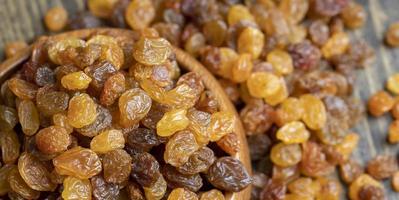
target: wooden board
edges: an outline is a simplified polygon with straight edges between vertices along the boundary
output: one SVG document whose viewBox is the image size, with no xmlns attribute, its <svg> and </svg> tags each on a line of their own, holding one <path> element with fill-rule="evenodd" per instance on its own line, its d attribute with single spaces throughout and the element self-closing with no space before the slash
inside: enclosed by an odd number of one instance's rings
<svg viewBox="0 0 399 200">
<path fill-rule="evenodd" d="M 399 49 L 392 49 L 388 48 L 382 44 L 384 33 L 388 25 L 395 21 L 399 21 L 399 0 L 356 0 L 360 3 L 365 6 L 368 13 L 368 19 L 367 24 L 363 29 L 354 31 L 351 34 L 353 38 L 363 38 L 369 42 L 376 50 L 376 58 L 374 62 L 364 70 L 357 73 L 357 88 L 355 95 L 365 101 L 370 95 L 384 87 L 385 81 L 389 75 L 399 71 L 399 53 Z M 70 14 L 85 8 L 84 0 L 0 0 L 0 61 L 3 57 L 3 47 L 6 42 L 17 40 L 23 40 L 32 41 L 39 35 L 45 34 L 45 30 L 42 19 L 46 10 L 54 6 L 61 5 L 67 9 Z M 364 164 L 370 159 L 378 154 L 389 154 L 398 156 L 399 145 L 390 145 L 386 143 L 387 129 L 392 119 L 389 115 L 378 118 L 370 118 L 362 120 L 354 130 L 361 135 L 359 147 L 354 153 L 353 158 Z M 384 181 L 386 190 L 388 195 L 388 199 L 399 199 L 399 193 L 393 193 L 389 181 Z"/>
</svg>

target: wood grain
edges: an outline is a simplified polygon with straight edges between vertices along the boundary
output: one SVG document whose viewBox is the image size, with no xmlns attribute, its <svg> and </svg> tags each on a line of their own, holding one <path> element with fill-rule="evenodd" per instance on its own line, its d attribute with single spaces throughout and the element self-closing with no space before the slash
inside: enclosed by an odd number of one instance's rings
<svg viewBox="0 0 399 200">
<path fill-rule="evenodd" d="M 392 49 L 387 47 L 382 44 L 384 32 L 389 24 L 395 21 L 399 21 L 399 0 L 356 0 L 360 3 L 365 6 L 368 13 L 368 20 L 366 26 L 359 30 L 353 31 L 351 34 L 353 38 L 363 38 L 371 44 L 376 49 L 376 58 L 374 62 L 364 70 L 357 73 L 357 87 L 355 92 L 355 96 L 359 97 L 365 102 L 371 94 L 383 88 L 387 77 L 392 73 L 399 72 L 399 49 Z M 42 20 L 45 10 L 56 5 L 61 5 L 65 7 L 69 13 L 73 13 L 84 8 L 84 0 L 0 0 L 0 59 L 3 58 L 3 49 L 5 42 L 17 40 L 22 40 L 33 41 L 37 35 L 45 34 L 45 30 L 43 26 Z M 370 117 L 361 121 L 354 131 L 361 135 L 359 147 L 354 153 L 354 159 L 364 164 L 370 159 L 378 154 L 387 154 L 398 155 L 399 145 L 390 145 L 386 143 L 386 139 L 388 126 L 392 119 L 389 115 L 379 118 L 374 118 Z M 386 190 L 388 194 L 388 199 L 394 199 L 399 200 L 399 194 L 392 191 L 388 180 L 384 182 Z"/>
</svg>

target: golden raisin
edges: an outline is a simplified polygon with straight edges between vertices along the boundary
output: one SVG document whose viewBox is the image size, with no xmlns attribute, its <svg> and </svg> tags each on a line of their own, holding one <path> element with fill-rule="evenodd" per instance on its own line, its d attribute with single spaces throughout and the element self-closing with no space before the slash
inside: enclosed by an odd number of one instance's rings
<svg viewBox="0 0 399 200">
<path fill-rule="evenodd" d="M 67 150 L 68 146 L 71 144 L 71 140 L 70 136 L 67 132 L 63 127 L 55 126 L 51 126 L 40 130 L 35 136 L 37 148 L 42 152 L 48 154 L 52 154 L 61 152 Z"/>
<path fill-rule="evenodd" d="M 275 106 L 279 104 L 285 100 L 289 95 L 286 83 L 284 78 L 282 77 L 279 78 L 280 86 L 277 92 L 273 95 L 264 97 L 264 101 L 268 104 L 272 106 Z"/>
<path fill-rule="evenodd" d="M 334 56 L 344 54 L 347 49 L 349 46 L 349 35 L 348 37 L 347 33 L 341 32 L 337 32 L 339 33 L 334 33 L 323 46 L 321 50 L 324 57 L 328 59 Z"/>
<path fill-rule="evenodd" d="M 62 7 L 54 7 L 50 9 L 46 12 L 46 14 L 44 20 L 46 27 L 51 31 L 60 31 L 66 26 L 68 19 L 68 14 L 66 10 Z"/>
<path fill-rule="evenodd" d="M 164 137 L 170 136 L 179 131 L 184 129 L 188 126 L 190 122 L 186 115 L 187 114 L 187 110 L 183 109 L 176 109 L 178 110 L 173 110 L 165 113 L 161 120 L 157 123 L 157 127 L 156 127 L 158 135 Z"/>
<path fill-rule="evenodd" d="M 289 144 L 279 143 L 274 146 L 273 146 L 271 150 L 270 157 L 273 163 L 279 166 L 283 167 L 287 167 L 292 166 L 298 164 L 301 160 L 302 155 L 302 151 L 300 145 L 298 144 Z"/>
<path fill-rule="evenodd" d="M 171 47 L 170 43 L 166 40 L 162 38 L 149 38 L 142 37 L 140 40 L 135 43 L 135 47 L 133 53 L 134 58 L 139 62 L 146 65 L 158 65 L 164 63 L 167 59 L 171 53 Z"/>
<path fill-rule="evenodd" d="M 53 124 L 57 126 L 62 127 L 66 130 L 66 132 L 70 134 L 71 133 L 73 132 L 73 127 L 69 124 L 67 116 L 65 114 L 57 113 L 59 114 L 55 114 L 52 116 Z"/>
<path fill-rule="evenodd" d="M 118 130 L 110 129 L 112 130 L 107 130 L 101 133 L 93 138 L 90 143 L 90 149 L 97 153 L 102 153 L 102 154 L 106 153 L 111 150 L 120 149 L 124 148 L 125 140 L 122 131 Z"/>
<path fill-rule="evenodd" d="M 97 107 L 96 103 L 93 100 L 88 94 L 82 93 L 71 98 L 69 105 L 67 116 L 70 125 L 74 127 L 75 128 L 81 128 L 85 126 L 89 125 L 94 122 L 97 116 L 97 110 L 96 112 Z"/>
<path fill-rule="evenodd" d="M 254 72 L 256 73 L 252 73 L 247 81 L 247 84 L 249 92 L 252 96 L 256 97 L 261 98 L 274 95 L 280 90 L 281 84 L 279 77 L 271 73 L 267 72 Z"/>
<path fill-rule="evenodd" d="M 276 138 L 280 140 L 284 142 L 282 143 L 289 144 L 302 143 L 308 140 L 310 136 L 310 134 L 303 123 L 298 121 L 295 121 L 288 123 L 283 126 L 277 131 L 277 132 Z"/>
<path fill-rule="evenodd" d="M 88 7 L 91 13 L 95 16 L 103 18 L 106 18 L 110 16 L 112 12 L 112 10 L 115 4 L 118 0 L 88 0 Z"/>
<path fill-rule="evenodd" d="M 316 195 L 320 190 L 320 184 L 316 181 L 315 181 L 310 178 L 306 177 L 302 177 L 295 180 L 288 184 L 288 189 L 291 193 L 303 196 L 314 198 Z"/>
<path fill-rule="evenodd" d="M 383 185 L 379 182 L 374 179 L 370 176 L 366 174 L 362 174 L 357 178 L 355 180 L 349 187 L 349 198 L 352 200 L 363 200 L 359 198 L 359 193 L 362 187 L 367 186 L 374 186 L 383 189 Z"/>
<path fill-rule="evenodd" d="M 380 116 L 391 110 L 394 105 L 395 101 L 392 96 L 388 93 L 384 91 L 378 91 L 378 92 L 374 94 L 369 98 L 368 103 L 368 109 L 371 115 L 375 116 L 376 117 Z"/>
<path fill-rule="evenodd" d="M 22 100 L 19 104 L 17 109 L 18 111 L 19 123 L 21 124 L 22 130 L 25 134 L 30 136 L 35 134 L 39 128 L 40 123 L 39 118 L 39 113 L 35 105 L 32 101 L 28 100 Z"/>
<path fill-rule="evenodd" d="M 348 133 L 344 138 L 342 142 L 336 145 L 335 146 L 336 150 L 342 155 L 344 160 L 347 160 L 350 156 L 351 154 L 357 146 L 360 138 L 359 139 L 359 135 L 355 133 Z"/>
<path fill-rule="evenodd" d="M 222 192 L 216 189 L 212 189 L 212 190 L 205 192 L 200 195 L 200 200 L 225 200 L 225 198 Z"/>
<path fill-rule="evenodd" d="M 196 140 L 193 134 L 189 131 L 180 131 L 172 136 L 167 143 L 165 148 L 164 157 L 165 162 L 170 164 L 173 166 L 177 167 L 181 166 L 188 161 L 189 157 L 200 148 L 196 141 Z"/>
<path fill-rule="evenodd" d="M 13 78 L 8 81 L 8 86 L 11 91 L 19 98 L 21 99 L 32 100 L 36 98 L 37 88 L 36 86 L 24 80 L 17 78 Z"/>
<path fill-rule="evenodd" d="M 265 38 L 263 33 L 258 29 L 250 27 L 248 27 L 243 30 L 238 39 L 237 44 L 237 48 L 239 53 L 247 53 L 251 54 L 252 58 L 255 59 L 259 57 L 263 49 L 264 43 Z"/>
<path fill-rule="evenodd" d="M 297 121 L 301 119 L 304 112 L 304 107 L 303 109 L 302 102 L 297 98 L 293 97 L 289 97 L 283 101 L 280 105 L 276 112 L 276 117 L 275 121 L 277 125 L 282 126 L 287 123 L 294 121 Z"/>
<path fill-rule="evenodd" d="M 396 120 L 392 122 L 391 123 L 388 130 L 388 141 L 392 144 L 398 143 L 399 141 L 399 120 Z"/>
<path fill-rule="evenodd" d="M 231 78 L 232 74 L 232 68 L 234 64 L 239 57 L 238 55 L 234 50 L 230 48 L 229 48 L 224 47 L 220 48 L 220 64 L 218 72 L 217 70 L 218 75 L 219 75 L 225 78 Z"/>
<path fill-rule="evenodd" d="M 22 41 L 15 41 L 13 42 L 9 42 L 5 44 L 4 50 L 6 58 L 9 58 L 15 55 L 20 51 L 25 48 L 29 46 L 28 45 L 26 42 Z"/>
<path fill-rule="evenodd" d="M 63 199 L 68 200 L 78 200 L 76 199 L 85 200 L 91 200 L 92 198 L 92 190 L 90 181 L 87 179 L 79 179 L 72 176 L 69 176 L 63 180 L 63 188 L 62 193 L 61 195 Z"/>
<path fill-rule="evenodd" d="M 325 124 L 327 119 L 327 115 L 324 103 L 318 98 L 317 97 L 310 94 L 308 94 L 300 96 L 300 100 L 302 103 L 304 110 L 304 114 L 303 112 L 302 120 L 306 123 L 307 127 L 313 130 L 317 130 L 323 128 Z"/>
<path fill-rule="evenodd" d="M 171 193 L 169 194 L 168 199 L 169 200 L 198 200 L 198 195 L 193 192 L 187 189 L 183 188 L 175 188 L 177 189 L 173 189 Z"/>
<path fill-rule="evenodd" d="M 235 117 L 233 114 L 226 112 L 216 112 L 211 115 L 210 124 L 209 122 L 208 130 L 210 134 L 210 141 L 214 142 L 219 140 L 224 136 L 234 131 L 235 121 Z"/>
<path fill-rule="evenodd" d="M 336 180 L 322 177 L 320 177 L 316 180 L 320 185 L 320 190 L 317 194 L 316 196 L 316 200 L 322 200 L 326 199 L 331 200 L 339 200 L 342 192 L 341 184 Z"/>
<path fill-rule="evenodd" d="M 385 34 L 385 40 L 387 44 L 393 47 L 395 47 L 399 46 L 399 23 L 396 22 L 396 23 L 391 24 L 388 29 L 386 33 Z"/>
<path fill-rule="evenodd" d="M 365 23 L 367 19 L 367 14 L 363 6 L 360 4 L 353 1 L 352 1 L 343 9 L 341 13 L 341 17 L 346 27 L 353 29 L 362 27 Z"/>
<path fill-rule="evenodd" d="M 119 99 L 119 107 L 121 122 L 120 122 L 123 126 L 127 127 L 131 126 L 135 124 L 145 117 L 149 111 L 151 107 L 152 103 L 150 96 L 148 96 L 146 92 L 138 88 L 134 88 L 127 91 L 123 93 Z"/>
<path fill-rule="evenodd" d="M 132 0 L 126 9 L 125 14 L 125 18 L 128 25 L 134 30 L 141 30 L 149 26 L 152 21 L 154 20 L 155 16 L 156 15 L 154 6 L 151 0 Z"/>
<path fill-rule="evenodd" d="M 61 65 L 61 64 L 65 64 L 66 61 L 63 58 L 62 53 L 69 48 L 72 48 L 85 47 L 86 45 L 85 41 L 80 39 L 74 38 L 66 38 L 59 41 L 57 41 L 51 44 L 50 45 L 48 48 L 48 54 L 49 58 L 53 63 Z"/>
<path fill-rule="evenodd" d="M 387 89 L 394 94 L 398 95 L 399 93 L 399 74 L 394 74 L 390 76 L 387 81 L 386 86 Z"/>
<path fill-rule="evenodd" d="M 306 0 L 282 0 L 279 5 L 279 9 L 283 12 L 286 17 L 294 23 L 297 23 L 301 21 L 305 17 L 307 12 L 308 12 L 309 6 L 309 2 Z"/>
<path fill-rule="evenodd" d="M 62 86 L 67 89 L 70 90 L 82 90 L 87 89 L 92 79 L 82 71 L 77 71 L 79 72 L 74 72 L 66 75 L 62 77 L 61 82 Z"/>
<path fill-rule="evenodd" d="M 247 7 L 246 7 L 242 5 L 238 4 L 230 7 L 230 8 L 227 15 L 227 19 L 229 26 L 232 26 L 239 22 L 243 20 L 254 22 L 255 21 L 254 18 L 250 12 Z"/>
<path fill-rule="evenodd" d="M 232 81 L 240 83 L 241 82 L 245 82 L 249 77 L 251 73 L 253 68 L 253 64 L 251 59 L 251 55 L 247 53 L 243 53 L 245 54 L 240 54 L 233 64 L 232 69 L 232 75 L 231 79 Z"/>
<path fill-rule="evenodd" d="M 286 52 L 282 50 L 277 49 L 272 51 L 267 55 L 267 62 L 269 62 L 273 67 L 276 73 L 280 75 L 286 75 L 292 73 L 294 68 L 293 67 L 293 62 L 291 56 Z"/>
</svg>

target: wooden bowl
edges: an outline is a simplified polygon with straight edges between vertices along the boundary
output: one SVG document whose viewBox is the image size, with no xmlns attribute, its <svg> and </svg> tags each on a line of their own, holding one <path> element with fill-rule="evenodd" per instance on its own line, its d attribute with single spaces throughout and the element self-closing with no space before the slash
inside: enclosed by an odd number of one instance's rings
<svg viewBox="0 0 399 200">
<path fill-rule="evenodd" d="M 176 58 L 181 67 L 188 71 L 196 72 L 202 79 L 207 89 L 213 92 L 219 104 L 222 111 L 227 111 L 235 114 L 236 118 L 235 131 L 239 139 L 240 145 L 240 150 L 234 157 L 240 160 L 251 175 L 251 166 L 249 152 L 244 129 L 237 112 L 234 106 L 231 102 L 218 82 L 206 68 L 193 57 L 177 47 L 173 47 L 174 53 L 176 54 Z M 87 29 L 72 31 L 50 36 L 51 39 L 62 39 L 68 37 L 73 37 L 85 39 L 98 34 L 113 36 L 119 41 L 130 40 L 130 41 L 139 39 L 139 33 L 130 30 L 106 28 L 100 28 L 96 29 Z M 17 70 L 20 65 L 30 57 L 33 48 L 30 46 L 20 52 L 16 55 L 0 64 L 0 81 L 2 82 L 8 78 L 11 74 Z M 236 193 L 229 193 L 225 196 L 227 200 L 250 200 L 251 186 L 249 186 L 245 189 Z"/>
</svg>

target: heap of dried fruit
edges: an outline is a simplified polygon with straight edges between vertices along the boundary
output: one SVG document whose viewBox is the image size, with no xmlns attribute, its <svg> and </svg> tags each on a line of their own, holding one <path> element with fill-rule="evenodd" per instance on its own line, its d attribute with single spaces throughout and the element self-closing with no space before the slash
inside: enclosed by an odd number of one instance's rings
<svg viewBox="0 0 399 200">
<path fill-rule="evenodd" d="M 126 199 L 138 200 L 143 199 L 154 200 L 167 199 L 198 199 L 201 192 L 201 199 L 224 199 L 223 193 L 241 191 L 251 183 L 252 179 L 243 164 L 232 156 L 239 151 L 240 144 L 234 132 L 235 117 L 230 113 L 220 110 L 216 100 L 211 92 L 205 88 L 199 76 L 193 72 L 182 73 L 172 51 L 170 43 L 165 39 L 143 33 L 137 39 L 124 37 L 101 35 L 95 35 L 85 40 L 74 38 L 43 38 L 35 44 L 31 59 L 23 64 L 22 68 L 1 86 L 1 96 L 0 115 L 2 166 L 0 170 L 0 196 L 7 196 L 12 199 L 18 198 L 33 199 L 43 198 L 50 199 Z"/>
</svg>

